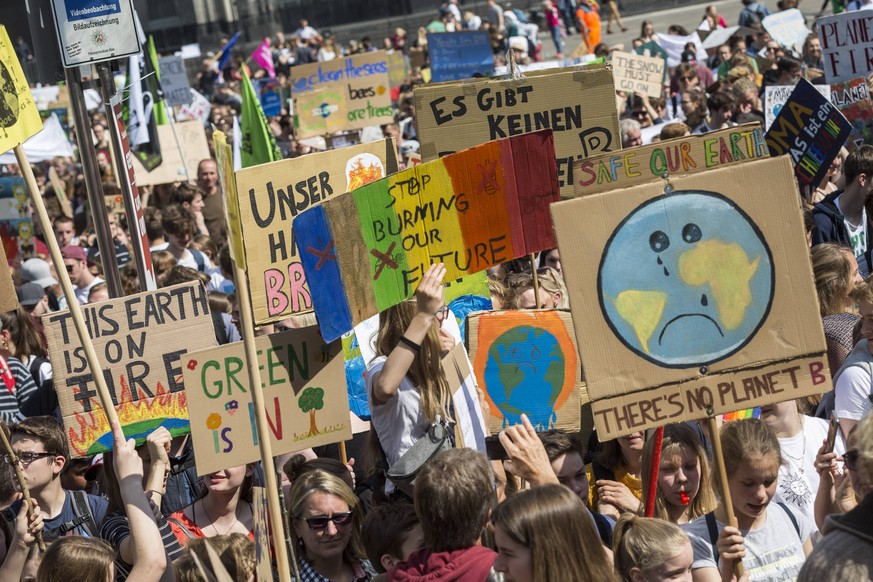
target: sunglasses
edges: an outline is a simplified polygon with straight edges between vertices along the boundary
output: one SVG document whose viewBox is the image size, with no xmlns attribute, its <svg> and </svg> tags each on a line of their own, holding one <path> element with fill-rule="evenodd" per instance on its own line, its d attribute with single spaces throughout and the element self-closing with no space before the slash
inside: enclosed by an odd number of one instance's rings
<svg viewBox="0 0 873 582">
<path fill-rule="evenodd" d="M 857 462 L 859 458 L 859 450 L 855 449 L 851 449 L 853 450 L 846 451 L 843 456 L 844 463 L 846 468 L 853 471 L 857 470 Z"/>
<path fill-rule="evenodd" d="M 73 270 L 74 266 L 72 265 L 66 265 L 66 269 L 68 273 L 71 273 Z"/>
<path fill-rule="evenodd" d="M 329 522 L 333 522 L 337 528 L 349 525 L 353 519 L 353 512 L 343 512 L 341 513 L 337 513 L 331 516 L 317 516 L 306 518 L 301 517 L 297 518 L 306 522 L 311 531 L 322 531 L 326 529 Z"/>
<path fill-rule="evenodd" d="M 683 76 L 678 78 L 681 81 L 692 82 L 690 81 L 695 80 L 698 78 L 695 76 Z"/>
</svg>

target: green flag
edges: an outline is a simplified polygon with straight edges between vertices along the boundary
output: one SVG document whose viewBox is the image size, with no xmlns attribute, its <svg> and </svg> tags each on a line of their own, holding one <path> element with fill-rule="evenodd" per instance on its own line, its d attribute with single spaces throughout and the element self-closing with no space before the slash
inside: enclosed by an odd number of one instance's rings
<svg viewBox="0 0 873 582">
<path fill-rule="evenodd" d="M 153 109 L 154 120 L 157 125 L 164 125 L 169 123 L 165 102 L 162 97 L 157 97 L 160 93 L 160 71 L 158 59 L 152 35 L 148 37 L 146 72 L 150 72 L 154 71 L 154 75 L 148 78 L 148 84 L 153 96 L 156 96 L 156 98 Z"/>
<path fill-rule="evenodd" d="M 242 92 L 241 127 L 242 138 L 240 151 L 241 155 L 241 163 L 243 168 L 249 167 L 264 163 L 281 160 L 282 156 L 279 150 L 261 107 L 257 94 L 247 73 L 243 69 Z"/>
</svg>

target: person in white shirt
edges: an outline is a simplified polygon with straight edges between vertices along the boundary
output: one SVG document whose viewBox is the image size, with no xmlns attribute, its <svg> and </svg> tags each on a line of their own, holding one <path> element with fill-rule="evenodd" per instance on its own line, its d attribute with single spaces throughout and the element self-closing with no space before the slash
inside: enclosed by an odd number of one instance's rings
<svg viewBox="0 0 873 582">
<path fill-rule="evenodd" d="M 74 292 L 80 304 L 87 304 L 90 290 L 94 286 L 104 281 L 103 279 L 92 274 L 88 268 L 86 250 L 79 246 L 69 245 L 61 248 L 61 253 L 72 284 L 75 286 Z"/>
</svg>

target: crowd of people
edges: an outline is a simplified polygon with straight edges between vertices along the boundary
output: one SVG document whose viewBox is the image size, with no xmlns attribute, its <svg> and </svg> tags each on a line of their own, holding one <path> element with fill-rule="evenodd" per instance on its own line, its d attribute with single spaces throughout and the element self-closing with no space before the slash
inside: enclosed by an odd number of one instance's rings
<svg viewBox="0 0 873 582">
<path fill-rule="evenodd" d="M 411 298 L 382 312 L 365 378 L 372 427 L 365 442 L 349 443 L 361 462 L 342 463 L 325 448 L 280 457 L 294 576 L 301 581 L 684 581 L 873 580 L 873 538 L 868 511 L 873 503 L 873 354 L 873 246 L 869 241 L 873 204 L 873 144 L 841 151 L 818 188 L 800 194 L 834 389 L 815 397 L 762 405 L 758 417 L 721 423 L 717 435 L 703 421 L 667 425 L 658 451 L 652 432 L 638 432 L 610 440 L 554 429 L 538 432 L 527 419 L 496 434 L 490 458 L 464 441 L 464 426 L 489 423 L 485 397 L 469 409 L 456 408 L 441 360 L 460 340 L 444 322 L 454 317 L 445 303 L 445 267 L 432 264 Z M 77 302 L 83 305 L 109 299 L 100 252 L 115 253 L 124 294 L 140 292 L 140 277 L 132 260 L 131 231 L 123 215 L 108 209 L 113 249 L 98 248 L 80 164 L 58 157 L 32 168 L 53 220 L 53 232 L 37 232 L 27 258 L 11 262 L 20 308 L 0 315 L 0 351 L 7 390 L 0 389 L 0 421 L 15 454 L 0 451 L 0 580 L 64 581 L 256 580 L 259 554 L 272 551 L 255 545 L 258 524 L 252 491 L 266 479 L 258 462 L 197 476 L 190 440 L 158 427 L 139 445 L 116 434 L 111 452 L 82 459 L 71 459 L 63 425 L 41 318 Z M 622 148 L 764 120 L 762 94 L 767 85 L 795 85 L 801 77 L 823 84 L 821 45 L 813 33 L 798 56 L 772 39 L 759 22 L 770 13 L 764 4 L 746 0 L 738 23 L 754 33 L 734 36 L 703 61 L 693 43 L 670 72 L 661 98 L 617 92 Z M 600 41 L 600 10 L 608 17 L 606 32 L 624 28 L 616 1 L 547 0 L 537 16 L 490 0 L 481 15 L 447 0 L 433 20 L 410 36 L 401 29 L 377 47 L 368 37 L 343 46 L 305 21 L 287 38 L 277 34 L 273 46 L 276 75 L 288 95 L 290 67 L 383 48 L 426 57 L 427 31 L 488 30 L 496 54 L 518 49 L 519 58 L 542 58 L 540 31 L 550 34 L 560 58 L 565 35 L 578 33 L 589 51 L 607 59 L 613 48 Z M 240 342 L 239 314 L 217 163 L 204 158 L 193 181 L 141 188 L 151 255 L 159 287 L 197 280 L 207 289 L 217 342 Z M 535 275 L 526 259 L 488 269 L 493 309 L 568 309 L 569 301 L 559 248 L 540 252 Z M 228 132 L 241 107 L 240 82 L 245 56 L 235 54 L 222 71 L 209 59 L 193 85 L 212 103 L 210 126 Z M 425 82 L 420 66 L 414 66 L 398 93 L 395 122 L 381 127 L 381 135 L 395 139 L 403 165 L 419 150 L 412 88 Z M 285 158 L 298 157 L 327 147 L 323 140 L 296 140 L 288 109 L 268 122 Z M 104 113 L 92 111 L 91 122 L 106 195 L 117 193 Z M 56 236 L 76 296 L 65 297 L 43 241 Z M 391 471 L 421 453 L 427 441 L 441 443 L 410 476 Z M 316 322 L 297 317 L 258 328 L 261 335 Z M 701 31 L 728 25 L 712 5 L 704 10 Z M 633 47 L 643 47 L 657 38 L 657 30 L 646 20 Z M 713 441 L 720 442 L 728 482 L 716 478 Z M 15 470 L 20 470 L 31 501 L 24 501 Z M 675 25 L 664 33 L 687 37 L 687 31 Z M 56 188 L 64 189 L 70 208 L 60 204 Z"/>
</svg>

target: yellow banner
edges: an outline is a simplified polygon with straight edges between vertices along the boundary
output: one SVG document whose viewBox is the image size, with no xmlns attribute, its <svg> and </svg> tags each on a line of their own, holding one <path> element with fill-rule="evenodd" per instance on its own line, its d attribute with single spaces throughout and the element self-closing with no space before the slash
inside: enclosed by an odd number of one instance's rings
<svg viewBox="0 0 873 582">
<path fill-rule="evenodd" d="M 0 24 L 0 154 L 17 146 L 42 129 L 42 123 L 23 72 L 5 27 Z"/>
</svg>

